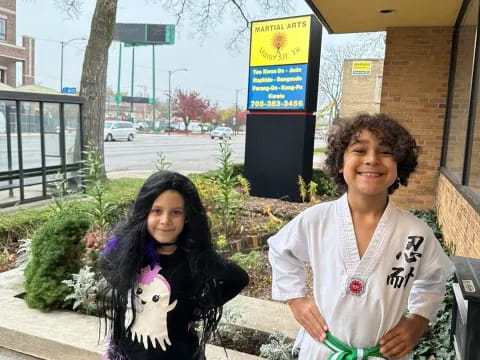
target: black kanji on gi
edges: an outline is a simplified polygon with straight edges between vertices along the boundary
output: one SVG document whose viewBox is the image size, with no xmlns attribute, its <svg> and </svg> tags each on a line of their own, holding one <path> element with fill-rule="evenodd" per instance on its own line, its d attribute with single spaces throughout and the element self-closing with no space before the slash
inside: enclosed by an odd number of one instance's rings
<svg viewBox="0 0 480 360">
<path fill-rule="evenodd" d="M 414 267 L 410 267 L 409 273 L 404 276 L 400 274 L 406 270 L 402 267 L 392 267 L 392 272 L 391 274 L 387 276 L 387 285 L 393 286 L 395 288 L 399 288 L 403 285 L 405 288 L 408 283 L 409 279 L 414 276 Z"/>
<path fill-rule="evenodd" d="M 409 236 L 407 237 L 409 240 L 405 248 L 406 250 L 410 250 L 413 246 L 414 251 L 417 251 L 423 242 L 424 241 L 424 237 L 422 236 Z"/>
</svg>

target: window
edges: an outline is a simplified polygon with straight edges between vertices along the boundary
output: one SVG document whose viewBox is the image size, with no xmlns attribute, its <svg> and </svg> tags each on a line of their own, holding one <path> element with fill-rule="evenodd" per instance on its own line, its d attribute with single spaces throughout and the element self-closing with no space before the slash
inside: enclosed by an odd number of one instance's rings
<svg viewBox="0 0 480 360">
<path fill-rule="evenodd" d="M 6 28 L 7 23 L 6 19 L 0 18 L 0 40 L 6 41 Z"/>
<path fill-rule="evenodd" d="M 0 69 L 0 83 L 2 83 L 6 84 L 7 80 L 7 71 L 4 69 Z"/>
<path fill-rule="evenodd" d="M 463 18 L 459 29 L 457 43 L 458 43 L 455 66 L 454 83 L 453 83 L 451 103 L 450 126 L 448 134 L 448 145 L 446 155 L 445 165 L 457 178 L 460 183 L 462 181 L 464 166 L 465 150 L 465 146 L 467 139 L 467 132 L 471 91 L 472 87 L 472 77 L 476 36 L 478 13 L 478 0 L 475 0 L 470 2 Z"/>
</svg>

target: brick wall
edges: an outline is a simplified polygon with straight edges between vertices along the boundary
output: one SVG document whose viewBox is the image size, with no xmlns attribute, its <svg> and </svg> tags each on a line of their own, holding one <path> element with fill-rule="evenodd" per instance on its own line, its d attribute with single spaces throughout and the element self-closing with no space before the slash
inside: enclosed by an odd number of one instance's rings
<svg viewBox="0 0 480 360">
<path fill-rule="evenodd" d="M 408 129 L 416 138 L 418 143 L 422 148 L 418 169 L 411 177 L 407 188 L 402 187 L 394 193 L 393 199 L 402 207 L 424 209 L 433 207 L 436 183 L 439 172 L 447 95 L 452 33 L 453 29 L 448 27 L 418 27 L 416 28 L 391 28 L 387 29 L 386 51 L 384 63 L 381 103 L 380 110 L 394 117 Z"/>
<path fill-rule="evenodd" d="M 0 11 L 0 16 L 7 21 L 6 34 L 6 43 L 14 45 L 16 44 L 16 0 L 6 0 L 1 2 Z M 16 86 L 16 66 L 14 61 L 10 58 L 6 57 L 2 57 L 2 55 L 12 56 L 16 55 L 16 50 L 6 46 L 2 46 L 0 54 L 0 66 L 1 66 L 7 69 L 7 76 L 6 83 L 11 86 Z"/>
<path fill-rule="evenodd" d="M 440 174 L 438 182 L 436 202 L 436 206 L 438 210 L 439 221 L 442 225 L 442 231 L 446 242 L 454 244 L 456 249 L 455 254 L 461 256 L 480 258 L 480 215 L 461 195 L 444 175 Z"/>
<path fill-rule="evenodd" d="M 25 60 L 23 63 L 22 77 L 22 81 L 23 85 L 31 85 L 35 83 L 35 42 L 34 38 L 27 36 L 22 36 L 22 44 L 25 50 Z"/>
<path fill-rule="evenodd" d="M 367 75 L 356 75 L 352 74 L 352 70 L 353 60 L 345 60 L 343 66 L 342 91 L 342 97 L 339 114 L 340 118 L 347 118 L 355 116 L 359 112 L 378 113 L 380 109 L 380 96 L 376 100 L 377 91 L 381 91 L 381 79 L 383 71 L 383 60 L 379 59 L 363 60 L 371 62 L 371 73 Z"/>
<path fill-rule="evenodd" d="M 7 22 L 6 35 L 6 41 L 0 41 L 0 67 L 3 69 L 7 68 L 7 77 L 6 81 L 8 85 L 16 87 L 16 62 L 23 62 L 22 84 L 25 85 L 30 84 L 34 84 L 35 77 L 34 66 L 34 43 L 33 37 L 23 37 L 22 46 L 17 46 L 16 41 L 16 0 L 2 0 L 0 6 L 0 17 L 4 18 Z"/>
</svg>

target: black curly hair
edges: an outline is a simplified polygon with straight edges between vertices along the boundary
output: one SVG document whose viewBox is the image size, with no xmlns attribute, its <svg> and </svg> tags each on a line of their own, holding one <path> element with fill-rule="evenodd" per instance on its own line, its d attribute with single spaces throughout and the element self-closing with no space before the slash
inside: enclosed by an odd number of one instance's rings
<svg viewBox="0 0 480 360">
<path fill-rule="evenodd" d="M 375 134 L 381 144 L 391 147 L 395 161 L 397 162 L 397 179 L 388 189 L 388 194 L 392 194 L 400 185 L 406 186 L 410 175 L 415 169 L 418 163 L 418 158 L 421 148 L 417 145 L 413 136 L 401 125 L 397 121 L 385 114 L 381 113 L 373 115 L 362 113 L 351 119 L 341 121 L 340 123 L 331 129 L 328 135 L 325 165 L 325 170 L 336 186 L 338 192 L 343 193 L 347 191 L 347 186 L 343 174 L 339 172 L 343 165 L 344 154 L 354 137 L 359 137 L 361 130 L 367 130 Z"/>
<path fill-rule="evenodd" d="M 194 316 L 202 325 L 199 351 L 205 346 L 206 342 L 216 329 L 222 314 L 222 307 L 217 305 L 213 292 L 206 291 L 213 282 L 218 268 L 214 265 L 224 263 L 223 259 L 215 252 L 206 212 L 194 184 L 185 176 L 176 172 L 164 171 L 159 171 L 148 178 L 140 190 L 132 209 L 127 219 L 116 226 L 112 233 L 113 237 L 107 246 L 100 261 L 100 269 L 107 282 L 104 292 L 109 294 L 102 305 L 105 316 L 105 320 L 109 320 L 110 344 L 108 355 L 111 360 L 122 360 L 126 359 L 120 340 L 125 337 L 135 320 L 135 294 L 130 290 L 136 287 L 140 270 L 147 265 L 151 265 L 156 262 L 155 246 L 146 228 L 148 215 L 156 198 L 165 191 L 174 190 L 181 194 L 185 202 L 186 217 L 187 221 L 177 240 L 177 247 L 186 253 L 189 268 L 192 275 L 192 292 L 195 305 Z M 129 325 L 125 328 L 125 316 L 129 299 L 132 306 L 133 318 Z"/>
</svg>

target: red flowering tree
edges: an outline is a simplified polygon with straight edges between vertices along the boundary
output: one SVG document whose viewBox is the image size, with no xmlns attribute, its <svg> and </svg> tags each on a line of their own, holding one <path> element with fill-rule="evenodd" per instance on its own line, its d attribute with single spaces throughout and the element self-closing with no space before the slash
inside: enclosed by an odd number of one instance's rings
<svg viewBox="0 0 480 360">
<path fill-rule="evenodd" d="M 184 93 L 181 89 L 177 89 L 172 97 L 173 110 L 173 116 L 180 117 L 183 121 L 185 125 L 185 129 L 188 129 L 188 126 L 191 120 L 196 120 L 203 119 L 205 113 L 209 108 L 209 102 L 201 98 L 199 93 L 195 91 L 185 92 Z"/>
</svg>

